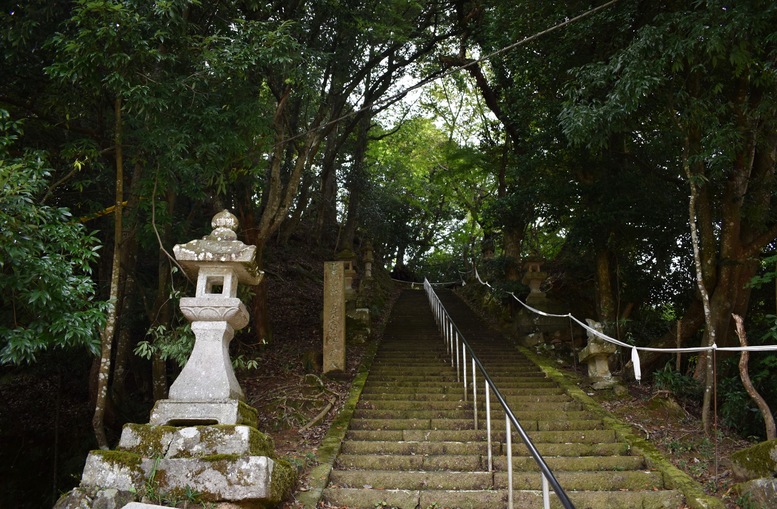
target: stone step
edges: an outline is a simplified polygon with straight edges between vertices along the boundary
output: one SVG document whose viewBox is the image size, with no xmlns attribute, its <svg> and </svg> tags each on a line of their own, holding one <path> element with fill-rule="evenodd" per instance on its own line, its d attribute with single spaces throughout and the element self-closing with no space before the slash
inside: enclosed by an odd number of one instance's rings
<svg viewBox="0 0 777 509">
<path fill-rule="evenodd" d="M 489 509 L 506 507 L 508 495 L 506 490 L 469 491 L 465 490 L 380 490 L 360 488 L 338 488 L 324 490 L 324 500 L 337 507 L 346 507 L 350 509 L 373 509 L 377 507 L 388 507 L 400 509 L 433 508 Z M 654 509 L 674 509 L 683 506 L 683 495 L 674 489 L 660 491 L 625 491 L 613 492 L 601 491 L 568 493 L 569 498 L 577 508 Z M 514 507 L 522 509 L 542 509 L 543 505 L 542 493 L 538 491 L 515 491 L 513 495 Z M 554 509 L 562 507 L 555 495 L 551 493 L 550 507 Z"/>
<path fill-rule="evenodd" d="M 472 408 L 471 395 L 467 395 L 471 401 L 463 401 L 463 394 L 461 399 L 453 399 L 429 400 L 422 403 L 412 400 L 388 399 L 372 400 L 362 399 L 357 403 L 357 408 L 364 409 L 403 410 L 414 410 L 420 408 L 439 410 L 444 409 Z M 564 394 L 558 394 L 545 397 L 519 397 L 513 396 L 508 398 L 508 402 L 513 410 L 520 409 L 535 411 L 543 411 L 547 409 L 555 409 L 561 411 L 575 411 L 584 408 L 581 404 L 573 400 Z M 478 393 L 478 408 L 483 416 L 485 411 L 485 401 L 483 395 Z M 492 395 L 491 402 L 492 412 L 501 411 L 501 407 Z"/>
<path fill-rule="evenodd" d="M 422 470 L 401 471 L 397 470 L 335 470 L 330 473 L 330 485 L 348 488 L 362 488 L 368 486 L 374 489 L 395 489 L 418 490 L 424 489 L 443 490 L 474 490 L 507 489 L 508 472 L 495 472 L 455 470 L 436 471 Z M 639 471 L 602 471 L 598 472 L 580 471 L 565 471 L 553 472 L 556 478 L 565 491 L 588 491 L 651 490 L 664 488 L 663 475 L 659 472 L 643 470 Z M 529 472 L 514 471 L 513 476 L 513 489 L 522 490 L 542 490 L 542 476 L 539 470 Z"/>
<path fill-rule="evenodd" d="M 417 429 L 397 430 L 351 430 L 346 433 L 346 440 L 379 441 L 442 441 L 481 442 L 485 443 L 487 439 L 485 430 L 432 430 Z M 601 430 L 545 431 L 534 431 L 530 437 L 535 444 L 548 443 L 575 443 L 590 444 L 618 442 L 614 431 L 609 429 L 600 429 Z M 505 441 L 505 432 L 492 430 L 492 441 Z M 515 433 L 513 443 L 517 445 L 521 441 Z"/>
<path fill-rule="evenodd" d="M 444 441 L 364 441 L 348 440 L 343 442 L 341 449 L 341 454 L 374 454 L 437 455 L 443 454 L 466 455 L 487 455 L 487 441 L 474 442 Z M 597 443 L 581 443 L 547 442 L 534 444 L 541 455 L 549 457 L 562 456 L 574 457 L 597 456 L 624 456 L 630 453 L 628 445 L 619 442 Z M 498 441 L 492 441 L 492 453 L 495 462 L 498 455 L 504 455 L 507 448 L 505 443 Z M 523 443 L 512 443 L 514 458 L 530 455 L 527 449 Z"/>
<path fill-rule="evenodd" d="M 455 408 L 444 408 L 440 409 L 428 408 L 421 410 L 400 409 L 391 408 L 369 409 L 357 408 L 352 418 L 359 419 L 467 419 L 473 420 L 473 411 L 469 404 L 458 402 Z M 576 420 L 592 419 L 590 412 L 579 410 L 556 410 L 546 406 L 544 410 L 539 410 L 534 407 L 519 407 L 513 409 L 513 413 L 521 423 L 525 421 Z M 497 409 L 491 408 L 491 414 L 492 424 L 497 418 L 501 423 L 504 416 L 504 412 L 499 405 Z M 483 405 L 479 403 L 479 421 L 484 424 L 486 414 L 485 409 L 480 410 Z"/>
<path fill-rule="evenodd" d="M 391 390 L 403 392 L 435 392 L 439 389 L 449 389 L 453 391 L 465 391 L 463 381 L 458 381 L 454 378 L 451 380 L 444 380 L 421 382 L 414 380 L 400 380 L 390 381 L 372 380 L 368 379 L 363 390 L 369 390 L 371 392 L 379 392 L 387 390 Z M 535 382 L 515 379 L 508 383 L 500 384 L 496 385 L 501 393 L 505 394 L 509 391 L 528 389 L 548 388 L 553 389 L 558 386 L 553 381 L 544 379 Z M 482 391 L 484 387 L 482 378 L 476 383 Z M 472 390 L 471 378 L 467 383 L 468 391 Z"/>
<path fill-rule="evenodd" d="M 417 430 L 421 429 L 434 430 L 467 430 L 475 428 L 474 420 L 470 418 L 444 418 L 420 419 L 409 418 L 405 419 L 367 419 L 355 418 L 351 420 L 350 430 Z M 604 428 L 601 419 L 564 419 L 558 414 L 557 419 L 541 420 L 519 419 L 519 422 L 526 432 L 539 431 L 584 430 L 596 430 Z M 487 421 L 483 420 L 477 425 L 481 429 L 485 429 Z M 492 420 L 492 429 L 498 428 L 501 422 Z"/>
<path fill-rule="evenodd" d="M 362 392 L 363 396 L 367 395 L 373 399 L 419 399 L 412 397 L 417 395 L 426 396 L 432 396 L 443 394 L 450 396 L 459 394 L 463 397 L 464 392 L 462 387 L 458 386 L 454 387 L 433 388 L 425 389 L 421 387 L 415 388 L 402 388 L 392 391 L 384 387 L 372 387 L 365 386 Z M 547 394 L 549 395 L 564 394 L 564 391 L 560 387 L 555 386 L 543 388 L 533 388 L 531 387 L 500 390 L 503 396 L 508 397 L 523 397 L 530 396 L 541 397 Z M 426 397 L 422 399 L 430 399 Z"/>
<path fill-rule="evenodd" d="M 443 470 L 458 471 L 462 470 L 475 471 L 486 471 L 488 467 L 487 456 L 478 454 L 455 454 L 448 452 L 439 455 L 423 454 L 410 454 L 406 455 L 390 454 L 341 454 L 337 460 L 336 467 L 351 470 L 401 470 L 432 471 Z M 644 458 L 636 456 L 596 456 L 572 457 L 544 456 L 545 461 L 554 473 L 566 471 L 616 471 L 621 472 L 645 469 Z M 537 472 L 539 467 L 532 456 L 515 456 L 512 463 L 514 472 Z M 507 471 L 507 459 L 503 456 L 496 456 L 491 459 L 495 471 Z"/>
</svg>

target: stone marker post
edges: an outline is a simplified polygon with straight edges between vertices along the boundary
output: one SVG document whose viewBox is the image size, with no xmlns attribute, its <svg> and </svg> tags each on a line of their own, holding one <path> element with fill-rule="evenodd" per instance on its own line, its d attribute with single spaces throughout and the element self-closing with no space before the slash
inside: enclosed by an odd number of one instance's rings
<svg viewBox="0 0 777 509">
<path fill-rule="evenodd" d="M 344 371 L 346 367 L 345 322 L 345 302 L 346 298 L 345 275 L 345 261 L 324 262 L 324 308 L 323 317 L 324 321 L 323 328 L 323 372 L 328 373 L 338 371 Z"/>
<path fill-rule="evenodd" d="M 372 264 L 374 261 L 374 254 L 372 244 L 368 242 L 365 246 L 363 250 L 364 277 L 364 279 L 368 280 L 372 279 Z"/>
</svg>

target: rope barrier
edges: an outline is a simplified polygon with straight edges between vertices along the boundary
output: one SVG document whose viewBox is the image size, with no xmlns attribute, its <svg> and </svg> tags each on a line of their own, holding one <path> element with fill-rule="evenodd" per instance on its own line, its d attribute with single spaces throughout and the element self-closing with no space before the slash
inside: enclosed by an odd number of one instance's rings
<svg viewBox="0 0 777 509">
<path fill-rule="evenodd" d="M 730 347 L 720 347 L 715 344 L 708 346 L 677 348 L 667 348 L 645 347 L 631 345 L 609 336 L 591 327 L 578 319 L 570 313 L 564 314 L 556 314 L 544 312 L 534 308 L 519 299 L 513 292 L 509 292 L 509 295 L 530 312 L 546 317 L 557 318 L 567 318 L 576 323 L 585 330 L 603 340 L 614 344 L 623 348 L 631 349 L 631 357 L 635 378 L 637 381 L 641 380 L 641 368 L 640 364 L 639 351 L 667 353 L 673 353 L 682 352 L 695 353 L 707 351 L 717 351 L 740 352 L 749 351 L 758 352 L 777 351 L 777 344 L 769 345 L 765 345 Z M 474 269 L 475 276 L 479 283 L 487 287 L 492 291 L 496 291 L 489 283 L 482 280 L 476 268 Z"/>
</svg>

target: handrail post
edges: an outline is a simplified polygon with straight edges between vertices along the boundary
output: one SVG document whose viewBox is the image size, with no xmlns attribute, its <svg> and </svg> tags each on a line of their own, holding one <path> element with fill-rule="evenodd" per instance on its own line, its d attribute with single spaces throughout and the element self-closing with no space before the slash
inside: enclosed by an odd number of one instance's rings
<svg viewBox="0 0 777 509">
<path fill-rule="evenodd" d="M 493 472 L 492 448 L 491 425 L 490 397 L 490 387 L 487 381 L 484 383 L 485 393 L 486 421 L 487 433 L 487 445 L 488 471 Z"/>
<path fill-rule="evenodd" d="M 460 344 L 458 336 L 458 332 L 455 333 L 456 353 L 456 366 L 457 382 L 460 382 L 460 372 L 459 368 L 460 364 Z"/>
<path fill-rule="evenodd" d="M 474 428 L 477 432 L 479 426 L 478 425 L 478 415 L 477 394 L 476 371 L 476 367 L 474 355 L 473 354 L 472 361 L 472 384 L 473 396 L 474 418 Z"/>
<path fill-rule="evenodd" d="M 541 472 L 542 479 L 542 483 L 543 499 L 544 509 L 550 509 L 550 503 L 549 484 L 546 476 Z"/>
<path fill-rule="evenodd" d="M 451 363 L 451 367 L 454 367 L 454 336 L 452 333 L 449 335 L 450 347 Z"/>
<path fill-rule="evenodd" d="M 466 351 L 467 351 L 466 346 L 462 345 L 462 370 L 463 374 L 464 396 L 464 402 L 468 401 L 468 396 L 467 392 L 468 388 L 467 377 L 468 370 L 467 366 Z"/>
<path fill-rule="evenodd" d="M 506 433 L 507 455 L 508 491 L 508 508 L 513 509 L 513 476 L 512 453 L 512 443 L 511 432 L 512 434 L 511 423 L 508 415 L 505 411 Z"/>
</svg>

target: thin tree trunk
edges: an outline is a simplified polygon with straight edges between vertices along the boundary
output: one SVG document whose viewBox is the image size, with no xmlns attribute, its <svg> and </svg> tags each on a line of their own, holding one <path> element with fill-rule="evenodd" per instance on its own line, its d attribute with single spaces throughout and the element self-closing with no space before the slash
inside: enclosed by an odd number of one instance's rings
<svg viewBox="0 0 777 509">
<path fill-rule="evenodd" d="M 132 303 L 136 293 L 137 285 L 134 275 L 137 267 L 137 255 L 139 246 L 137 239 L 137 208 L 140 197 L 140 186 L 143 170 L 141 163 L 135 164 L 127 202 L 123 205 L 122 216 L 125 212 L 129 218 L 136 217 L 122 225 L 121 242 L 121 259 L 122 279 L 118 297 L 117 306 L 119 316 L 130 316 Z M 129 373 L 128 366 L 132 358 L 133 342 L 134 338 L 128 326 L 118 322 L 114 349 L 112 375 L 110 386 L 111 402 L 115 408 L 122 408 L 126 399 L 126 380 Z"/>
<path fill-rule="evenodd" d="M 746 390 L 760 410 L 765 426 L 766 440 L 774 440 L 777 436 L 777 427 L 771 411 L 768 405 L 764 399 L 757 391 L 753 385 L 748 372 L 749 352 L 745 350 L 741 352 L 739 364 L 739 370 L 741 379 Z M 739 339 L 741 347 L 747 347 L 748 345 L 742 317 L 736 314 L 732 314 L 736 324 L 736 329 Z"/>
<path fill-rule="evenodd" d="M 115 101 L 115 153 L 116 171 L 114 225 L 114 240 L 111 279 L 108 308 L 105 327 L 101 335 L 101 352 L 99 369 L 97 377 L 97 387 L 95 407 L 92 423 L 99 449 L 109 450 L 104 421 L 108 397 L 109 380 L 111 371 L 111 355 L 117 320 L 117 303 L 119 291 L 121 270 L 120 266 L 121 252 L 122 223 L 123 183 L 123 171 L 121 99 L 117 97 Z"/>
<path fill-rule="evenodd" d="M 691 172 L 689 160 L 690 141 L 686 135 L 683 153 L 683 167 L 690 186 L 689 215 L 690 228 L 696 271 L 696 282 L 702 298 L 706 327 L 707 345 L 712 346 L 716 341 L 715 326 L 712 317 L 709 294 L 704 281 L 704 274 L 696 223 L 696 206 L 697 192 Z M 713 388 L 713 356 L 709 352 L 704 356 L 706 365 L 705 386 L 702 410 L 702 422 L 705 433 L 709 434 L 711 430 L 711 422 L 710 418 Z"/>
</svg>

